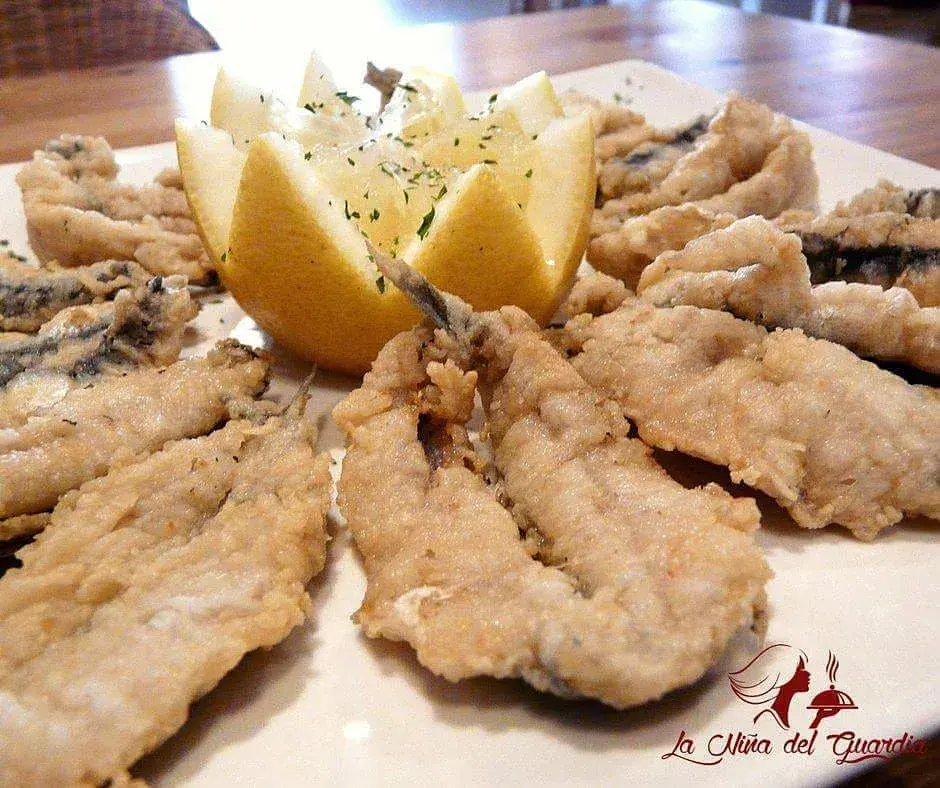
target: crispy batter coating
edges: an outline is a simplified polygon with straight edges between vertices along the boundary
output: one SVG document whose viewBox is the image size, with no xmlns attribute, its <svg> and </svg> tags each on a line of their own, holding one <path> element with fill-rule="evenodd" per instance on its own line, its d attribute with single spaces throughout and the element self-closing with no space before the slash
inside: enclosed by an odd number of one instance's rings
<svg viewBox="0 0 940 788">
<path fill-rule="evenodd" d="M 909 289 L 922 307 L 940 306 L 940 219 L 901 212 L 899 202 L 875 204 L 880 196 L 864 192 L 859 197 L 831 214 L 817 217 L 801 212 L 789 212 L 778 218 L 777 223 L 782 229 L 800 236 L 814 284 L 830 281 L 846 281 L 880 285 L 883 289 L 895 286 Z M 889 208 L 875 213 L 861 213 L 870 206 Z M 897 191 L 890 193 L 897 198 Z"/>
<path fill-rule="evenodd" d="M 805 133 L 797 130 L 789 119 L 760 104 L 731 93 L 723 109 L 709 122 L 705 134 L 694 135 L 695 124 L 676 138 L 681 142 L 639 147 L 634 156 L 603 166 L 599 181 L 601 198 L 616 194 L 617 198 L 603 200 L 593 219 L 587 260 L 600 270 L 621 279 L 634 288 L 644 267 L 661 252 L 679 249 L 698 235 L 727 226 L 736 218 L 758 213 L 772 218 L 786 210 L 809 208 L 816 204 L 818 185 L 810 140 Z"/>
<path fill-rule="evenodd" d="M 30 244 L 41 261 L 55 261 L 64 266 L 83 265 L 110 259 L 135 260 L 154 275 L 184 274 L 192 284 L 206 284 L 214 278 L 214 272 L 191 219 L 185 196 L 175 175 L 162 173 L 153 184 L 139 187 L 119 183 L 116 179 L 118 169 L 111 149 L 103 138 L 64 135 L 48 143 L 16 176 L 22 192 Z"/>
<path fill-rule="evenodd" d="M 327 457 L 315 455 L 313 425 L 294 415 L 257 424 L 238 420 L 206 437 L 172 443 L 150 457 L 114 470 L 62 499 L 43 534 L 17 554 L 24 566 L 7 572 L 0 582 L 0 786 L 103 784 L 126 779 L 126 768 L 175 732 L 185 721 L 190 703 L 210 690 L 251 649 L 274 646 L 303 621 L 310 608 L 304 585 L 324 566 L 330 483 Z"/>
<path fill-rule="evenodd" d="M 800 330 L 768 330 L 723 312 L 692 307 L 659 308 L 629 297 L 613 313 L 593 318 L 586 314 L 571 320 L 566 331 L 574 366 L 587 382 L 619 402 L 626 416 L 635 422 L 644 441 L 669 451 L 674 449 L 730 468 L 732 478 L 766 492 L 784 506 L 801 526 L 815 529 L 834 522 L 848 527 L 858 538 L 869 539 L 908 513 L 940 518 L 940 391 L 912 384 L 863 360 L 837 344 L 807 337 Z"/>
<path fill-rule="evenodd" d="M 881 180 L 874 187 L 864 190 L 847 202 L 839 202 L 832 213 L 837 216 L 863 216 L 875 213 L 888 212 L 907 214 L 920 218 L 940 219 L 940 189 L 935 188 L 915 189 L 905 189 L 887 180 Z"/>
<path fill-rule="evenodd" d="M 768 327 L 800 328 L 811 336 L 836 342 L 863 356 L 907 364 L 934 373 L 940 373 L 940 308 L 921 308 L 910 292 L 900 287 L 884 290 L 874 285 L 834 282 L 813 286 L 798 236 L 784 233 L 762 217 L 750 217 L 690 242 L 682 251 L 664 253 L 644 270 L 637 291 L 644 300 L 659 306 L 691 305 L 709 309 L 721 309 Z"/>
<path fill-rule="evenodd" d="M 154 277 L 146 285 L 118 292 L 113 301 L 86 306 L 75 306 L 62 309 L 35 334 L 0 333 L 0 387 L 6 387 L 20 375 L 63 374 L 80 381 L 94 376 L 107 369 L 125 368 L 140 364 L 165 365 L 178 358 L 186 323 L 197 313 L 197 307 L 190 297 L 183 277 Z"/>
<path fill-rule="evenodd" d="M 752 500 L 735 500 L 714 485 L 689 491 L 671 479 L 653 460 L 647 447 L 628 436 L 630 427 L 615 404 L 602 399 L 540 335 L 531 320 L 514 308 L 478 315 L 452 297 L 432 291 L 450 327 L 473 345 L 472 363 L 450 340 L 421 328 L 395 337 L 381 352 L 362 386 L 333 411 L 349 442 L 340 488 L 340 505 L 365 562 L 369 584 L 358 619 L 368 636 L 408 641 L 424 666 L 452 681 L 471 676 L 521 677 L 537 688 L 564 696 L 589 696 L 619 708 L 641 704 L 696 680 L 717 660 L 733 633 L 761 612 L 769 571 L 753 538 L 760 517 Z M 497 490 L 485 482 L 466 432 L 478 371 L 463 371 L 453 359 L 478 366 L 499 482 Z"/>
<path fill-rule="evenodd" d="M 70 269 L 53 266 L 37 268 L 8 255 L 0 255 L 0 331 L 34 332 L 57 313 L 67 307 L 99 302 L 113 298 L 118 291 L 127 287 L 143 286 L 151 276 L 139 265 L 131 261 L 118 261 L 110 260 Z"/>
<path fill-rule="evenodd" d="M 712 231 L 729 226 L 736 218 L 732 214 L 707 211 L 692 203 L 677 206 L 664 206 L 640 217 L 634 217 L 621 221 L 601 217 L 595 214 L 588 256 L 594 266 L 608 274 L 622 280 L 630 289 L 635 289 L 644 268 L 663 252 L 682 248 L 691 240 Z"/>
<path fill-rule="evenodd" d="M 234 413 L 239 413 L 252 398 L 266 390 L 268 364 L 251 350 L 233 341 L 223 341 L 204 358 L 187 359 L 163 368 L 138 368 L 124 374 L 104 375 L 83 387 L 67 389 L 0 430 L 0 518 L 52 509 L 62 494 L 106 472 L 111 467 L 144 452 L 156 451 L 167 441 L 204 434 Z"/>
<path fill-rule="evenodd" d="M 757 212 L 772 217 L 789 207 L 807 207 L 815 202 L 817 182 L 811 154 L 811 145 L 805 133 L 796 130 L 788 118 L 774 113 L 767 107 L 732 93 L 723 108 L 709 123 L 707 132 L 697 139 L 692 149 L 678 160 L 667 175 L 649 192 L 624 193 L 619 199 L 606 201 L 600 210 L 602 216 L 622 218 L 645 214 L 660 206 L 699 202 L 705 208 L 716 212 L 727 211 L 739 216 Z"/>
<path fill-rule="evenodd" d="M 595 152 L 599 164 L 613 157 L 619 157 L 627 155 L 638 146 L 649 141 L 660 141 L 668 139 L 669 132 L 659 130 L 647 123 L 643 115 L 632 111 L 620 104 L 612 102 L 603 102 L 593 97 L 575 90 L 567 90 L 558 97 L 568 117 L 586 114 L 591 118 L 595 133 Z"/>
</svg>

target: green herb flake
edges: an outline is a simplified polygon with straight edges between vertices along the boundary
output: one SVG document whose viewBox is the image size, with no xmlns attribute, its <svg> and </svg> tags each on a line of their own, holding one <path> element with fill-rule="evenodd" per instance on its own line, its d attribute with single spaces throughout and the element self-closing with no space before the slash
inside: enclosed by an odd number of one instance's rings
<svg viewBox="0 0 940 788">
<path fill-rule="evenodd" d="M 310 161 L 312 157 L 312 152 L 308 151 L 304 153 L 304 160 L 306 161 Z"/>
<path fill-rule="evenodd" d="M 360 101 L 359 97 L 350 95 L 345 91 L 339 91 L 334 94 L 345 103 L 350 106 L 355 102 Z"/>
<path fill-rule="evenodd" d="M 344 200 L 344 210 L 345 218 L 349 221 L 352 217 L 351 213 L 350 213 L 348 204 L 348 200 Z"/>
<path fill-rule="evenodd" d="M 410 199 L 409 192 L 408 194 L 407 190 L 403 190 L 404 199 L 406 204 L 408 204 Z"/>
<path fill-rule="evenodd" d="M 528 169 L 524 175 L 524 177 L 529 178 L 531 178 L 533 173 L 533 169 L 531 168 L 529 169 Z"/>
<path fill-rule="evenodd" d="M 386 285 L 385 281 L 384 276 L 380 275 L 375 281 L 378 291 L 382 294 L 384 294 L 386 290 Z"/>
<path fill-rule="evenodd" d="M 499 162 L 493 159 L 484 159 L 483 162 L 484 164 L 495 165 Z"/>
<path fill-rule="evenodd" d="M 497 93 L 496 95 L 495 93 L 490 96 L 488 100 L 488 104 L 492 105 L 497 99 Z"/>
<path fill-rule="evenodd" d="M 440 190 L 435 199 L 440 200 L 447 192 L 447 186 L 443 185 Z"/>
<path fill-rule="evenodd" d="M 454 140 L 453 144 L 455 148 L 456 147 L 459 146 L 460 142 L 460 141 L 459 137 L 455 137 Z"/>
<path fill-rule="evenodd" d="M 374 222 L 379 219 L 380 213 L 378 209 L 374 208 L 369 215 L 370 221 Z"/>
<path fill-rule="evenodd" d="M 421 224 L 417 230 L 417 234 L 420 239 L 424 240 L 429 231 L 435 215 L 435 208 L 432 206 L 428 213 L 424 215 Z"/>
<path fill-rule="evenodd" d="M 348 162 L 350 166 L 355 166 L 355 162 L 351 157 L 347 157 L 347 162 Z"/>
</svg>

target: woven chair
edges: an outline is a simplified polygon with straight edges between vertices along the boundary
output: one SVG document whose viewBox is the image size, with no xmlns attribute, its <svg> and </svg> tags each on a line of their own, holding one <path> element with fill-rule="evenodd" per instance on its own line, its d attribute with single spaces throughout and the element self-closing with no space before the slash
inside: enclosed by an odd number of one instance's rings
<svg viewBox="0 0 940 788">
<path fill-rule="evenodd" d="M 219 49 L 213 37 L 188 14 L 185 0 L 34 0 L 0 0 L 0 76 L 20 75 L 158 59 L 173 55 Z"/>
</svg>

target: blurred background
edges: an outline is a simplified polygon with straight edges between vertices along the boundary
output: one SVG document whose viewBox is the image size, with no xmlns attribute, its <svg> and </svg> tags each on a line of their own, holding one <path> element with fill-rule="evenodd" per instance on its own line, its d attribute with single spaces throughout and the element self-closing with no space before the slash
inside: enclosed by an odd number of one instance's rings
<svg viewBox="0 0 940 788">
<path fill-rule="evenodd" d="M 393 35 L 397 28 L 427 23 L 440 24 L 442 39 L 452 34 L 446 23 L 591 5 L 646 6 L 655 0 L 435 0 L 200 0 L 0 0 L 0 76 L 21 75 L 154 59 L 221 48 L 230 52 L 267 53 L 272 60 L 315 49 L 329 61 L 331 51 L 340 51 L 349 36 L 379 39 Z M 848 27 L 934 46 L 940 45 L 940 2 L 936 0 L 708 0 L 755 13 L 767 13 L 799 18 L 812 23 Z M 694 17 L 697 4 L 689 2 L 684 11 Z"/>
</svg>

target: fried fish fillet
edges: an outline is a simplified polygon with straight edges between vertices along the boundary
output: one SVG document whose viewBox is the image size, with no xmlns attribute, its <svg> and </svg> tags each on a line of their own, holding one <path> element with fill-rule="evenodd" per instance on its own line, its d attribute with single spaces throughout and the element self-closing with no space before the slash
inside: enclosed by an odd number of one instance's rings
<svg viewBox="0 0 940 788">
<path fill-rule="evenodd" d="M 26 264 L 16 258 L 0 255 L 0 331 L 33 332 L 64 308 L 98 302 L 112 298 L 120 289 L 143 286 L 151 276 L 135 262 L 110 260 L 69 269 L 55 267 L 37 268 Z"/>
<path fill-rule="evenodd" d="M 86 387 L 69 389 L 59 400 L 32 412 L 24 422 L 0 430 L 0 518 L 51 510 L 62 494 L 106 472 L 117 463 L 126 462 L 142 452 L 155 451 L 168 441 L 204 434 L 234 413 L 239 413 L 252 398 L 266 390 L 268 363 L 248 348 L 229 340 L 222 342 L 204 358 L 184 359 L 164 368 L 141 368 L 119 375 L 104 375 Z"/>
<path fill-rule="evenodd" d="M 690 491 L 669 478 L 640 441 L 627 437 L 630 427 L 615 404 L 602 399 L 540 335 L 536 325 L 517 308 L 482 314 L 420 282 L 411 290 L 419 302 L 466 343 L 461 349 L 422 328 L 397 336 L 381 352 L 362 386 L 333 411 L 349 442 L 340 488 L 340 504 L 366 565 L 369 586 L 357 619 L 369 636 L 408 641 L 424 666 L 452 681 L 472 676 L 521 677 L 537 688 L 567 697 L 586 695 L 621 709 L 640 704 L 697 680 L 719 658 L 732 634 L 761 613 L 769 571 L 753 536 L 760 519 L 753 500 L 736 500 L 714 485 Z M 484 481 L 466 431 L 479 375 L 500 483 L 498 493 Z M 465 372 L 452 357 L 480 368 Z M 381 270 L 410 289 L 393 270 Z"/>
<path fill-rule="evenodd" d="M 832 213 L 837 216 L 863 216 L 875 213 L 890 212 L 905 214 L 920 218 L 940 219 L 940 188 L 905 189 L 887 180 L 881 180 L 874 187 L 864 190 L 847 202 L 838 204 Z"/>
<path fill-rule="evenodd" d="M 96 375 L 106 368 L 125 367 L 143 363 L 155 365 L 170 363 L 179 356 L 185 324 L 197 313 L 197 306 L 192 300 L 181 277 L 156 277 L 138 288 L 120 290 L 112 302 L 63 308 L 35 334 L 0 333 L 0 388 L 24 374 L 60 373 L 79 380 Z"/>
<path fill-rule="evenodd" d="M 810 140 L 805 133 L 797 130 L 788 118 L 732 93 L 722 110 L 709 123 L 706 132 L 684 145 L 661 148 L 649 145 L 647 152 L 659 150 L 671 151 L 671 155 L 653 156 L 647 165 L 641 161 L 617 182 L 624 188 L 619 198 L 604 200 L 593 216 L 587 259 L 598 269 L 623 280 L 633 289 L 644 267 L 661 252 L 682 248 L 689 241 L 706 232 L 728 226 L 735 218 L 756 214 L 773 217 L 788 209 L 804 209 L 816 205 L 818 186 Z M 602 198 L 605 187 L 603 170 L 600 176 Z M 655 173 L 642 168 L 654 167 Z"/>
<path fill-rule="evenodd" d="M 709 232 L 727 227 L 735 221 L 736 217 L 728 213 L 715 213 L 703 209 L 691 202 L 677 206 L 665 206 L 654 210 L 644 216 L 631 218 L 616 224 L 609 231 L 605 231 L 595 223 L 596 236 L 590 243 L 590 259 L 606 273 L 621 280 L 634 290 L 643 271 L 657 256 L 667 251 L 681 249 L 690 241 Z"/>
<path fill-rule="evenodd" d="M 807 207 L 815 203 L 818 182 L 812 160 L 811 144 L 806 134 L 795 129 L 789 118 L 772 112 L 768 107 L 732 93 L 721 110 L 710 121 L 706 132 L 695 139 L 691 150 L 676 160 L 669 172 L 648 191 L 625 192 L 618 199 L 608 200 L 600 207 L 600 216 L 620 219 L 645 214 L 659 207 L 694 202 L 713 212 L 728 212 L 740 217 L 756 212 L 771 217 L 790 207 Z"/>
<path fill-rule="evenodd" d="M 570 117 L 585 114 L 590 117 L 595 134 L 595 152 L 599 165 L 611 158 L 626 156 L 638 146 L 649 141 L 667 141 L 671 132 L 658 130 L 647 122 L 643 115 L 632 111 L 621 104 L 613 102 L 603 102 L 593 97 L 575 90 L 568 90 L 559 95 L 559 99 L 566 115 Z"/>
<path fill-rule="evenodd" d="M 305 585 L 324 565 L 330 481 L 327 456 L 314 454 L 315 428 L 297 413 L 263 422 L 234 421 L 208 436 L 171 443 L 153 455 L 117 469 L 69 494 L 58 504 L 44 533 L 17 554 L 23 565 L 7 572 L 0 582 L 0 786 L 92 785 L 127 778 L 125 769 L 174 733 L 185 721 L 190 703 L 207 692 L 249 651 L 278 644 L 310 611 Z"/>
<path fill-rule="evenodd" d="M 192 284 L 205 284 L 214 278 L 212 266 L 199 238 L 177 175 L 171 172 L 161 173 L 154 183 L 139 187 L 119 183 L 116 179 L 118 170 L 113 153 L 104 138 L 64 135 L 48 143 L 16 176 L 22 192 L 30 244 L 41 261 L 54 260 L 65 266 L 83 265 L 109 259 L 134 260 L 155 275 L 184 274 Z"/>
<path fill-rule="evenodd" d="M 643 271 L 637 291 L 643 300 L 658 306 L 690 305 L 709 309 L 720 309 L 768 327 L 799 328 L 811 336 L 842 344 L 860 355 L 914 366 L 932 373 L 940 373 L 940 307 L 922 308 L 907 289 L 835 282 L 811 286 L 809 269 L 798 236 L 784 233 L 762 217 L 750 217 L 690 242 L 682 251 L 664 253 Z"/>
<path fill-rule="evenodd" d="M 730 468 L 732 478 L 766 492 L 786 508 L 800 526 L 815 529 L 834 522 L 845 526 L 861 539 L 871 539 L 884 528 L 901 520 L 905 513 L 940 518 L 940 391 L 924 386 L 916 386 L 861 359 L 841 345 L 808 337 L 797 329 L 772 332 L 723 312 L 692 307 L 658 308 L 634 298 L 620 288 L 623 303 L 611 313 L 597 317 L 582 315 L 570 320 L 565 332 L 573 365 L 587 382 L 617 401 L 647 443 L 668 450 L 677 450 Z"/>
<path fill-rule="evenodd" d="M 801 212 L 784 213 L 777 222 L 781 229 L 799 235 L 814 284 L 835 280 L 875 284 L 885 288 L 896 286 L 910 290 L 922 307 L 940 306 L 940 219 L 927 216 L 915 206 L 921 215 L 913 215 L 895 210 L 899 205 L 889 206 L 889 210 L 859 214 L 872 200 L 856 198 L 858 202 L 854 208 L 844 207 L 831 214 L 817 217 Z"/>
</svg>

